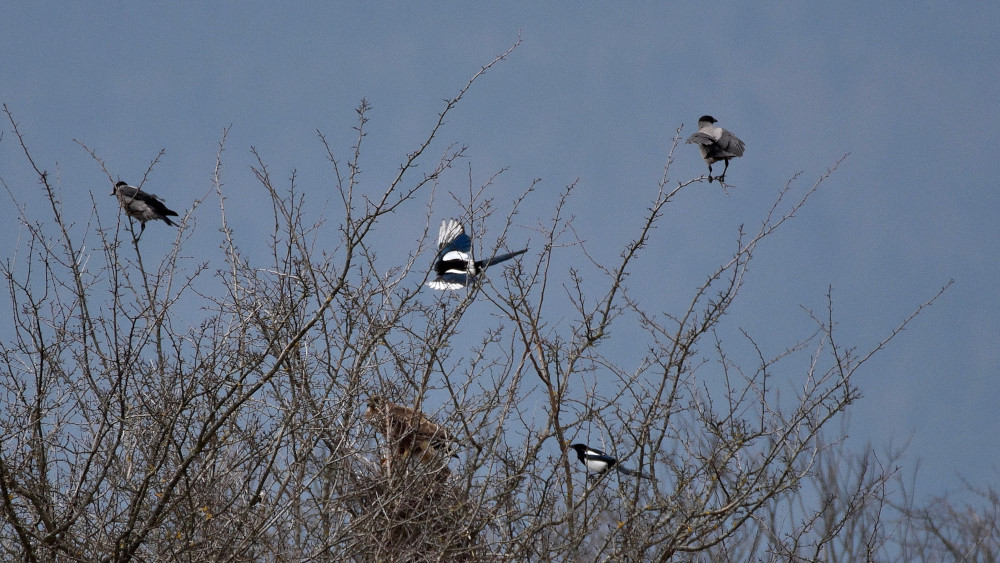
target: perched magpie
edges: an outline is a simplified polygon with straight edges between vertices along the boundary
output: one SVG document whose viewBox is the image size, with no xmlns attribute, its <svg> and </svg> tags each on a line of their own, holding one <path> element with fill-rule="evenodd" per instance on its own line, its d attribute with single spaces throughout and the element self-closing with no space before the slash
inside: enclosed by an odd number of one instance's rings
<svg viewBox="0 0 1000 563">
<path fill-rule="evenodd" d="M 421 412 L 411 408 L 389 402 L 384 397 L 376 395 L 369 398 L 367 404 L 368 408 L 365 415 L 375 428 L 384 435 L 392 453 L 402 456 L 416 455 L 424 462 L 430 461 L 441 454 L 447 454 L 451 457 L 450 449 L 455 440 L 447 429 L 431 420 Z"/>
<path fill-rule="evenodd" d="M 641 478 L 653 479 L 651 476 L 632 470 L 620 466 L 617 459 L 607 455 L 603 452 L 578 443 L 570 446 L 576 451 L 578 458 L 586 467 L 589 472 L 599 475 L 606 473 L 609 469 L 613 468 L 624 474 Z"/>
<path fill-rule="evenodd" d="M 145 228 L 147 221 L 160 219 L 172 227 L 176 225 L 167 217 L 172 216 L 178 216 L 178 213 L 169 209 L 164 205 L 163 200 L 154 194 L 150 194 L 130 185 L 123 181 L 119 181 L 114 186 L 110 195 L 115 195 L 126 214 L 130 217 L 138 220 L 141 224 L 140 237 Z"/>
<path fill-rule="evenodd" d="M 476 281 L 476 277 L 484 271 L 488 266 L 508 260 L 527 251 L 527 248 L 514 252 L 499 255 L 487 260 L 474 261 L 472 253 L 472 241 L 465 231 L 463 225 L 454 219 L 442 221 L 438 239 L 438 252 L 435 265 L 436 278 L 426 283 L 432 288 L 439 290 L 453 290 L 462 288 Z"/>
<path fill-rule="evenodd" d="M 722 175 L 715 177 L 720 183 L 724 183 L 726 172 L 731 158 L 741 157 L 744 153 L 745 143 L 727 130 L 713 125 L 718 121 L 709 115 L 704 115 L 698 121 L 699 131 L 688 138 L 686 143 L 699 145 L 700 151 L 703 158 L 708 165 L 709 171 L 708 179 L 711 184 L 713 180 L 712 171 L 712 164 L 721 160 L 725 160 L 725 167 Z"/>
</svg>

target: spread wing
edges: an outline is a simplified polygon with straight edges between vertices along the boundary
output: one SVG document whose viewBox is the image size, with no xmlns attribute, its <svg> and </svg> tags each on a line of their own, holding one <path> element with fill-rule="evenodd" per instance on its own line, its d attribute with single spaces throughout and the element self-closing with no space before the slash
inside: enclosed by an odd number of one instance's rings
<svg viewBox="0 0 1000 563">
<path fill-rule="evenodd" d="M 710 135 L 704 132 L 700 131 L 695 133 L 688 138 L 686 142 L 688 144 L 696 144 L 705 146 L 709 146 L 716 143 L 716 139 Z"/>
<path fill-rule="evenodd" d="M 439 232 L 438 245 L 440 257 L 446 253 L 453 250 L 467 253 L 471 252 L 471 239 L 465 232 L 463 225 L 454 219 L 443 220 Z"/>
<path fill-rule="evenodd" d="M 428 287 L 438 290 L 456 290 L 467 286 L 475 280 L 475 265 L 471 251 L 472 247 L 471 239 L 465 231 L 463 225 L 455 219 L 443 220 L 439 233 L 438 244 L 439 251 L 437 255 L 434 268 L 437 275 L 436 279 L 427 282 Z"/>
<path fill-rule="evenodd" d="M 727 130 L 723 130 L 719 139 L 716 143 L 719 149 L 733 157 L 739 157 L 744 154 L 745 146 L 744 142 Z"/>
<path fill-rule="evenodd" d="M 466 272 L 448 272 L 440 275 L 435 279 L 427 282 L 428 286 L 436 290 L 457 290 L 467 286 L 471 283 L 475 281 L 475 277 Z"/>
</svg>

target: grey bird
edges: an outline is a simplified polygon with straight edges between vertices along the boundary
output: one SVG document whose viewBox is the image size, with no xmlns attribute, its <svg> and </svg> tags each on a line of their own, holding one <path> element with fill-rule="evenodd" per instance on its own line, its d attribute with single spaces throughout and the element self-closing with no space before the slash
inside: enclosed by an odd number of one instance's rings
<svg viewBox="0 0 1000 563">
<path fill-rule="evenodd" d="M 145 192 L 120 180 L 114 186 L 110 195 L 115 195 L 126 215 L 141 222 L 140 238 L 146 226 L 147 221 L 159 219 L 171 226 L 176 226 L 169 218 L 169 216 L 178 216 L 178 213 L 167 208 L 160 197 Z"/>
<path fill-rule="evenodd" d="M 720 183 L 724 183 L 726 172 L 731 158 L 741 157 L 744 153 L 745 143 L 729 131 L 720 127 L 715 126 L 717 120 L 708 114 L 700 117 L 698 123 L 699 131 L 688 138 L 686 143 L 698 145 L 703 158 L 708 165 L 709 171 L 708 179 L 711 184 L 713 180 L 712 171 L 712 164 L 721 160 L 725 161 L 725 167 L 721 176 L 715 177 Z"/>
</svg>

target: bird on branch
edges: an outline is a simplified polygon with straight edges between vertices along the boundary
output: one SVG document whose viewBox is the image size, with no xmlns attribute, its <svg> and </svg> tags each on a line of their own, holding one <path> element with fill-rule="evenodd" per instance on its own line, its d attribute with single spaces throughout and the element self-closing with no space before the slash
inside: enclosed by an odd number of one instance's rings
<svg viewBox="0 0 1000 563">
<path fill-rule="evenodd" d="M 700 116 L 698 124 L 699 131 L 688 138 L 686 143 L 699 145 L 700 152 L 709 169 L 708 179 L 711 184 L 713 180 L 712 171 L 712 164 L 721 160 L 725 162 L 725 167 L 721 176 L 714 177 L 723 185 L 730 158 L 740 157 L 744 154 L 745 146 L 744 142 L 727 130 L 716 126 L 717 120 L 709 115 Z"/>
<path fill-rule="evenodd" d="M 394 457 L 398 456 L 404 459 L 411 456 L 415 457 L 426 463 L 438 459 L 457 457 L 451 450 L 455 440 L 447 429 L 431 420 L 420 411 L 387 401 L 383 396 L 375 395 L 368 399 L 365 416 L 377 430 L 385 436 L 390 456 L 388 460 L 390 468 Z"/>
<path fill-rule="evenodd" d="M 606 454 L 602 451 L 591 448 L 586 445 L 577 443 L 569 446 L 575 450 L 578 458 L 586 467 L 589 473 L 597 475 L 601 475 L 607 472 L 612 468 L 626 475 L 653 480 L 655 480 L 652 476 L 644 474 L 638 471 L 625 468 L 618 464 L 618 460 Z"/>
<path fill-rule="evenodd" d="M 178 216 L 178 213 L 167 208 L 160 197 L 154 194 L 147 193 L 120 180 L 114 186 L 110 195 L 115 195 L 127 216 L 137 220 L 141 223 L 139 238 L 146 227 L 146 222 L 152 220 L 161 220 L 171 226 L 176 226 L 169 218 L 169 216 Z"/>
</svg>

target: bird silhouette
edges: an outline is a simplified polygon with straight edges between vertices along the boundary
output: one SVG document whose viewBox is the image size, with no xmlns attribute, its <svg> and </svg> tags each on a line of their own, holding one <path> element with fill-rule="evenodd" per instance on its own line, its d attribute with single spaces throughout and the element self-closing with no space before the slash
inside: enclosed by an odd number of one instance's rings
<svg viewBox="0 0 1000 563">
<path fill-rule="evenodd" d="M 709 171 L 708 179 L 711 184 L 713 180 L 712 171 L 712 163 L 722 160 L 726 163 L 722 175 L 715 177 L 720 183 L 724 183 L 726 172 L 731 158 L 741 157 L 744 153 L 745 143 L 729 131 L 714 125 L 718 120 L 709 115 L 703 115 L 698 121 L 699 131 L 688 138 L 686 143 L 698 145 L 703 158 L 708 165 Z"/>
<path fill-rule="evenodd" d="M 434 267 L 437 277 L 426 284 L 430 287 L 439 290 L 453 290 L 468 286 L 476 281 L 478 276 L 488 267 L 510 259 L 527 251 L 527 248 L 513 252 L 497 255 L 489 259 L 476 261 L 473 259 L 471 238 L 466 233 L 463 225 L 454 219 L 442 220 L 438 241 L 438 251 Z"/>
<path fill-rule="evenodd" d="M 169 216 L 178 216 L 178 213 L 166 207 L 162 199 L 154 194 L 147 193 L 120 180 L 114 186 L 110 195 L 115 195 L 126 215 L 141 222 L 140 238 L 146 227 L 146 222 L 152 220 L 161 220 L 171 226 L 176 226 L 169 218 Z"/>
<path fill-rule="evenodd" d="M 649 479 L 653 480 L 653 477 L 634 470 L 625 468 L 618 464 L 618 460 L 610 456 L 599 450 L 591 448 L 584 444 L 577 443 L 569 446 L 575 450 L 578 458 L 586 467 L 589 472 L 598 475 L 604 474 L 612 468 L 624 474 L 641 478 Z"/>
</svg>

